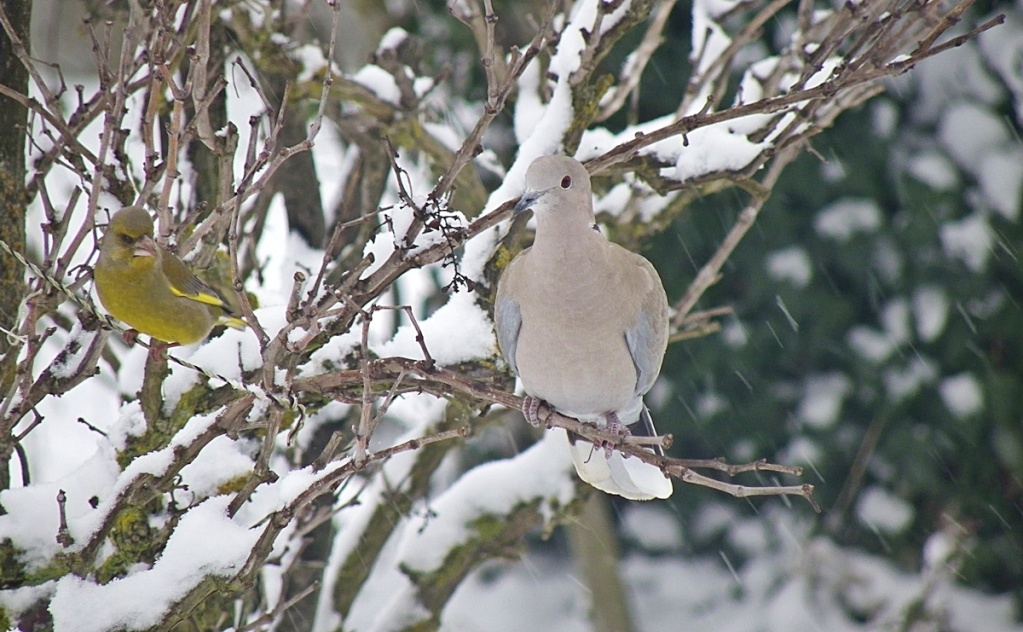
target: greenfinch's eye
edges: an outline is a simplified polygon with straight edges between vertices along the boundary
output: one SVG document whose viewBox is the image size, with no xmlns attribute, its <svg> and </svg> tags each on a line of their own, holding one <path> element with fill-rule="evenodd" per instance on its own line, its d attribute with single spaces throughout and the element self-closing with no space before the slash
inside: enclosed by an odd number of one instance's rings
<svg viewBox="0 0 1023 632">
<path fill-rule="evenodd" d="M 132 237 L 125 233 L 121 233 L 117 235 L 120 242 L 126 245 L 130 245 L 134 241 Z"/>
</svg>

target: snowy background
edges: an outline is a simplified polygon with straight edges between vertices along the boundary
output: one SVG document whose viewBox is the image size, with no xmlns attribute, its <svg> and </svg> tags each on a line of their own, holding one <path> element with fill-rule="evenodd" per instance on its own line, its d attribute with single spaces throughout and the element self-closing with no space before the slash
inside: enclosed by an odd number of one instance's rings
<svg viewBox="0 0 1023 632">
<path fill-rule="evenodd" d="M 819 516 L 801 501 L 772 498 L 746 501 L 678 484 L 670 502 L 634 503 L 600 499 L 610 509 L 621 555 L 617 568 L 637 630 L 758 631 L 932 630 L 954 632 L 1023 630 L 1023 271 L 1021 267 L 1023 175 L 1023 6 L 1005 3 L 973 10 L 971 25 L 996 10 L 1008 13 L 1008 23 L 887 83 L 888 92 L 847 113 L 786 171 L 754 226 L 697 309 L 732 305 L 717 334 L 672 344 L 660 381 L 648 399 L 660 430 L 674 434 L 673 456 L 759 460 L 804 466 L 824 510 Z M 34 408 L 44 420 L 22 440 L 31 484 L 23 485 L 20 462 L 11 463 L 14 488 L 0 492 L 0 609 L 12 629 L 42 602 L 56 630 L 149 629 L 202 582 L 241 573 L 271 514 L 299 501 L 310 487 L 340 471 L 344 458 L 316 472 L 303 459 L 325 429 L 351 427 L 360 407 L 338 400 L 313 408 L 295 437 L 283 430 L 269 465 L 279 479 L 261 485 L 237 511 L 229 509 L 233 493 L 257 465 L 262 436 L 217 432 L 219 407 L 185 418 L 164 444 L 124 463 L 120 459 L 149 428 L 135 394 L 142 386 L 147 350 L 126 347 L 112 336 L 97 375 L 61 397 L 46 397 Z M 496 411 L 470 439 L 440 454 L 425 491 L 412 492 L 424 452 L 401 452 L 368 475 L 345 479 L 321 520 L 285 525 L 258 577 L 258 600 L 232 607 L 216 629 L 233 629 L 253 613 L 271 613 L 257 630 L 397 630 L 431 618 L 418 589 L 448 556 L 483 531 L 486 520 L 530 503 L 541 525 L 467 575 L 434 623 L 444 631 L 592 630 L 593 598 L 568 535 L 580 494 L 560 431 L 531 435 L 518 416 Z M 455 68 L 448 85 L 413 76 L 412 89 L 432 116 L 426 128 L 437 142 L 454 152 L 482 111 L 483 82 L 468 34 L 443 8 L 396 2 L 360 13 L 346 6 L 338 71 L 386 104 L 398 107 L 404 95 L 393 74 L 363 60 L 372 51 L 396 50 L 414 41 L 427 66 Z M 534 157 L 559 151 L 574 118 L 570 76 L 579 65 L 597 3 L 585 2 L 555 22 L 563 34 L 555 52 L 524 70 L 511 111 L 490 129 L 475 164 L 487 194 L 481 208 L 450 207 L 452 221 L 463 225 L 519 196 L 525 169 Z M 610 234 L 628 242 L 630 224 L 660 225 L 643 246 L 676 301 L 731 226 L 745 201 L 734 189 L 694 196 L 677 212 L 680 190 L 661 196 L 636 178 L 596 181 L 596 207 Z M 412 305 L 432 356 L 443 366 L 494 361 L 496 348 L 486 303 L 487 265 L 509 227 L 504 223 L 471 239 L 459 253 L 460 273 L 480 284 L 476 292 L 442 293 L 454 270 L 437 264 L 408 271 L 379 302 Z M 662 45 L 645 72 L 634 126 L 621 117 L 583 131 L 576 156 L 586 161 L 672 120 L 687 78 L 677 67 L 694 49 L 706 52 L 692 70 L 704 72 L 738 27 L 724 15 L 733 3 L 695 2 L 672 11 Z M 764 117 L 748 117 L 667 139 L 642 150 L 662 164 L 658 177 L 676 183 L 747 166 L 775 140 Z M 262 271 L 247 280 L 261 325 L 271 336 L 288 326 L 285 310 L 296 270 L 318 270 L 324 255 L 289 228 L 288 211 L 279 195 L 270 204 L 254 256 Z M 63 489 L 72 553 L 91 540 L 126 492 L 172 473 L 176 481 L 160 506 L 122 515 L 97 554 L 103 571 L 82 578 L 62 568 L 57 493 Z M 364 148 L 350 141 L 343 125 L 327 119 L 311 150 L 329 226 Z M 455 407 L 433 395 L 406 393 L 394 398 L 371 447 L 375 450 L 434 433 L 456 417 Z M 253 333 L 230 331 L 206 343 L 171 353 L 237 383 L 263 364 Z M 760 97 L 756 73 L 767 74 L 793 31 L 794 17 L 782 13 L 747 50 L 746 66 L 732 69 L 746 101 Z M 382 225 L 359 254 L 373 253 L 372 274 L 404 243 L 415 216 L 390 181 L 379 203 Z M 377 357 L 423 357 L 406 317 L 384 310 L 372 317 L 368 347 Z M 303 357 L 294 379 L 313 379 L 341 367 L 358 367 L 360 324 Z M 393 506 L 393 532 L 375 547 L 356 595 L 333 594 L 385 510 Z M 196 371 L 174 364 L 163 386 L 163 412 L 171 417 L 206 381 Z M 430 162 L 422 153 L 398 151 L 418 203 L 437 181 Z M 71 375 L 76 359 L 50 365 L 71 338 L 88 339 L 77 327 L 48 339 L 34 369 Z M 240 79 L 230 84 L 229 118 L 241 122 L 263 111 L 259 96 Z M 98 84 L 58 43 L 40 35 L 37 56 L 62 61 L 89 95 Z M 304 563 L 322 583 L 296 607 L 281 609 L 297 593 L 289 570 Z M 520 42 L 531 36 L 526 17 L 497 2 L 504 37 Z M 158 532 L 167 538 L 152 560 L 121 553 Z M 64 169 L 46 175 L 50 196 L 85 185 Z M 39 200 L 30 209 L 29 252 L 43 249 Z M 294 45 L 310 74 L 323 66 L 321 47 Z M 174 198 L 189 201 L 195 174 L 185 161 Z M 146 104 L 139 94 L 128 102 L 127 128 L 138 129 Z M 626 64 L 634 43 L 615 49 L 604 62 L 610 70 Z M 256 424 L 273 405 L 257 396 L 245 418 Z M 829 57 L 804 85 L 826 80 L 839 61 Z M 87 146 L 98 147 L 99 121 L 80 136 Z M 174 466 L 180 450 L 199 449 L 180 473 Z M 429 232 L 412 236 L 423 250 L 443 237 Z M 609 33 L 629 6 L 626 2 L 602 24 Z M 76 28 L 37 14 L 36 27 Z M 116 210 L 119 199 L 103 191 L 98 207 Z M 699 92 L 682 115 L 699 111 L 707 95 Z M 325 22 L 312 5 L 302 15 L 311 24 Z M 144 151 L 137 136 L 128 136 L 127 153 Z M 91 242 L 75 255 L 90 263 Z"/>
</svg>

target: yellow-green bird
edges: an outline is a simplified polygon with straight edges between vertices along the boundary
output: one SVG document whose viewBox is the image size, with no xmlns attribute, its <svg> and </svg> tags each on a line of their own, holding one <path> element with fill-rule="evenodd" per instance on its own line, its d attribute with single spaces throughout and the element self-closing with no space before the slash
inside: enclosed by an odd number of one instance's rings
<svg viewBox="0 0 1023 632">
<path fill-rule="evenodd" d="M 154 222 L 145 210 L 134 206 L 124 208 L 114 214 L 104 234 L 94 276 L 97 292 L 103 305 L 111 315 L 139 332 L 166 343 L 191 344 L 204 339 L 216 324 L 221 323 L 244 329 L 245 321 L 229 316 L 227 304 L 215 291 L 193 275 L 179 258 L 154 242 Z"/>
</svg>

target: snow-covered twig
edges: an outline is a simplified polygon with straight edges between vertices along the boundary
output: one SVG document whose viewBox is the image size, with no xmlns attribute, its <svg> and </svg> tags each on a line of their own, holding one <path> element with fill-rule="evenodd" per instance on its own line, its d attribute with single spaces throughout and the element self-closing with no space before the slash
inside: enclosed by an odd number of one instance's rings
<svg viewBox="0 0 1023 632">
<path fill-rule="evenodd" d="M 417 439 L 412 439 L 390 447 L 367 454 L 365 459 L 361 464 L 352 459 L 348 459 L 332 468 L 326 469 L 318 479 L 310 485 L 285 507 L 268 517 L 266 525 L 247 561 L 238 575 L 242 578 L 251 577 L 259 571 L 270 552 L 277 536 L 290 522 L 296 514 L 322 495 L 330 493 L 349 477 L 372 464 L 384 461 L 400 453 L 418 450 L 427 445 L 467 437 L 469 428 L 463 427 L 437 433 Z"/>
</svg>

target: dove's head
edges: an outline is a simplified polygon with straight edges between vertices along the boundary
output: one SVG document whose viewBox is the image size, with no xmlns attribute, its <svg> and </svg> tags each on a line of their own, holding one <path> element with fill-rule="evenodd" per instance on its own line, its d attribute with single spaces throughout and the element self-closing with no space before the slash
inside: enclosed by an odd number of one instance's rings
<svg viewBox="0 0 1023 632">
<path fill-rule="evenodd" d="M 590 178 L 584 166 L 573 158 L 565 156 L 549 156 L 536 159 L 527 170 L 525 181 L 525 190 L 515 209 L 516 214 L 531 208 L 540 222 L 551 220 L 564 221 L 580 220 L 591 226 L 594 221 L 593 216 Z"/>
</svg>

